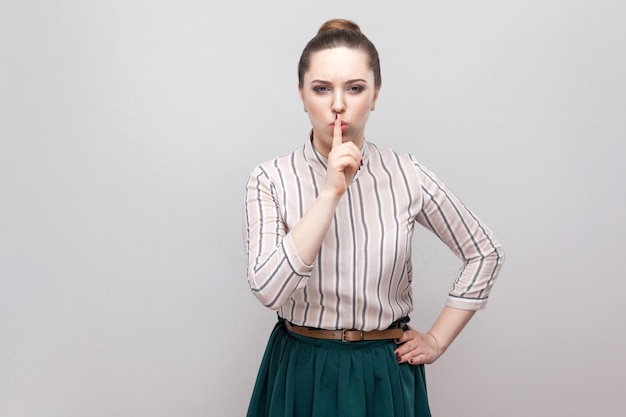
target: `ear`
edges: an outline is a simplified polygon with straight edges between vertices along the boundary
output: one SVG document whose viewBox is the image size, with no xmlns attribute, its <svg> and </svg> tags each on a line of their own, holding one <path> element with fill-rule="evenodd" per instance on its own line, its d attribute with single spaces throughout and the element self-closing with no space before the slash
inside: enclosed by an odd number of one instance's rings
<svg viewBox="0 0 626 417">
<path fill-rule="evenodd" d="M 380 88 L 379 88 L 375 90 L 374 95 L 371 106 L 371 111 L 374 111 L 376 102 L 378 98 L 379 94 Z"/>
<path fill-rule="evenodd" d="M 307 110 L 306 106 L 304 102 L 304 95 L 303 88 L 299 85 L 298 84 L 298 89 L 299 93 L 304 109 L 305 112 L 307 112 Z"/>
</svg>

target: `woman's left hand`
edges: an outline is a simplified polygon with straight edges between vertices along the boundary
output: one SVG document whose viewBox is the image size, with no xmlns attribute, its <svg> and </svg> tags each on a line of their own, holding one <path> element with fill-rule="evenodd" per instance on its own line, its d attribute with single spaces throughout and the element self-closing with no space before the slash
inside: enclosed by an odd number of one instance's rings
<svg viewBox="0 0 626 417">
<path fill-rule="evenodd" d="M 395 351 L 396 361 L 399 363 L 408 363 L 413 365 L 424 364 L 430 364 L 436 361 L 443 353 L 440 349 L 437 341 L 434 336 L 429 333 L 422 333 L 411 328 L 405 330 L 402 337 L 395 342 L 400 345 Z"/>
</svg>

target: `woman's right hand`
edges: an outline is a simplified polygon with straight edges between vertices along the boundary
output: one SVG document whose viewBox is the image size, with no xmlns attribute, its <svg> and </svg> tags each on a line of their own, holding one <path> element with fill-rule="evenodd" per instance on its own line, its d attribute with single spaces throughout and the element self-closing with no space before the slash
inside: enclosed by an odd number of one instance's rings
<svg viewBox="0 0 626 417">
<path fill-rule="evenodd" d="M 351 141 L 343 142 L 341 123 L 341 118 L 338 113 L 334 124 L 332 146 L 328 156 L 328 165 L 325 185 L 325 189 L 338 197 L 343 195 L 352 181 L 354 176 L 360 167 L 362 157 L 360 149 Z"/>
</svg>

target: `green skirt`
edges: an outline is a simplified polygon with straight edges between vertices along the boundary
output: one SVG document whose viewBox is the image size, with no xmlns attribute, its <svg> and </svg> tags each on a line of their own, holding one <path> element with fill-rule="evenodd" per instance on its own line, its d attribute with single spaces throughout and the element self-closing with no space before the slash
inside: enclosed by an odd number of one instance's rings
<svg viewBox="0 0 626 417">
<path fill-rule="evenodd" d="M 282 320 L 274 328 L 262 361 L 246 417 L 430 417 L 424 369 L 424 365 L 397 364 L 393 353 L 397 346 L 393 340 L 369 341 L 346 343 L 340 341 L 315 339 L 294 334 L 286 330 Z"/>
</svg>

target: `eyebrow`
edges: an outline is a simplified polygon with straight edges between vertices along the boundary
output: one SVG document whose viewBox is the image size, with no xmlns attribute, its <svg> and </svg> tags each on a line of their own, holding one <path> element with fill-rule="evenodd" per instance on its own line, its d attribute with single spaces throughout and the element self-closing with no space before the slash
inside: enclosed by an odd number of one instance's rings
<svg viewBox="0 0 626 417">
<path fill-rule="evenodd" d="M 358 82 L 366 83 L 367 85 L 367 81 L 364 79 L 359 78 L 357 79 L 352 79 L 345 82 L 345 84 L 350 84 Z M 329 81 L 317 79 L 310 81 L 310 84 L 318 83 L 325 84 L 333 84 Z"/>
</svg>

